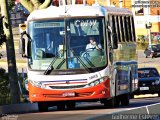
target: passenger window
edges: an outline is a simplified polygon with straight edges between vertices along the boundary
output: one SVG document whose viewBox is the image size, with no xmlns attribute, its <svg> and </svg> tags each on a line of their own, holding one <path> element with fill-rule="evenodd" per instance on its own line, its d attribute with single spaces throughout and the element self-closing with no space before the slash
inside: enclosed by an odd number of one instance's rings
<svg viewBox="0 0 160 120">
<path fill-rule="evenodd" d="M 122 39 L 122 41 L 125 41 L 124 34 L 124 32 L 123 23 L 124 25 L 122 16 L 120 16 L 120 25 L 121 35 L 120 35 Z"/>
<path fill-rule="evenodd" d="M 127 18 L 125 15 L 124 20 L 124 24 L 125 32 L 125 36 L 126 38 L 125 37 L 126 41 L 129 41 L 129 30 Z"/>
<path fill-rule="evenodd" d="M 129 32 L 128 31 L 129 35 L 128 33 L 129 37 L 129 41 L 133 41 L 132 38 L 131 23 L 130 20 L 130 16 L 128 16 L 127 19 L 128 26 L 128 30 Z"/>
<path fill-rule="evenodd" d="M 132 16 L 130 20 L 131 20 L 132 35 L 132 41 L 136 41 L 135 32 L 134 19 Z"/>
<path fill-rule="evenodd" d="M 119 21 L 118 16 L 115 16 L 115 18 L 116 22 L 115 20 L 116 26 L 116 30 L 118 41 L 121 42 L 120 33 Z"/>
</svg>

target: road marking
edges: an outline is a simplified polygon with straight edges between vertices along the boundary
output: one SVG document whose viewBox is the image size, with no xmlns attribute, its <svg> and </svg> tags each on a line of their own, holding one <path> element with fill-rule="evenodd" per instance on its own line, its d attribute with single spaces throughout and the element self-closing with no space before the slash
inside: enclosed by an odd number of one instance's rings
<svg viewBox="0 0 160 120">
<path fill-rule="evenodd" d="M 146 106 L 147 114 L 149 114 L 149 111 L 148 106 Z"/>
<path fill-rule="evenodd" d="M 155 104 L 146 105 L 148 106 L 143 106 L 132 108 L 126 109 L 129 110 L 138 109 L 139 108 L 152 106 L 157 105 L 159 105 L 160 103 L 153 103 Z"/>
</svg>

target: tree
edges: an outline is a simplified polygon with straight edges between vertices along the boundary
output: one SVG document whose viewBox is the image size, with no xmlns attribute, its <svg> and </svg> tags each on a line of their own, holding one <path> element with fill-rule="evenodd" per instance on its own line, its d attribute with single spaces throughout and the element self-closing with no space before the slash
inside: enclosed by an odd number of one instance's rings
<svg viewBox="0 0 160 120">
<path fill-rule="evenodd" d="M 0 68 L 0 100 L 1 98 L 0 102 L 0 106 L 1 104 L 5 104 L 9 103 L 10 100 L 8 99 L 9 97 L 8 98 L 10 90 L 9 88 L 9 84 L 8 75 L 5 70 L 6 69 Z"/>
<path fill-rule="evenodd" d="M 35 10 L 38 9 L 42 9 L 46 8 L 51 4 L 52 0 L 20 0 L 20 2 L 30 13 Z"/>
<path fill-rule="evenodd" d="M 57 6 L 58 6 L 59 2 L 59 0 L 20 0 L 20 2 L 30 13 L 37 9 L 43 9 L 48 7 L 52 2 Z M 91 4 L 95 3 L 95 0 L 86 0 L 86 3 L 89 5 L 93 5 Z M 83 4 L 83 0 L 76 0 L 74 1 L 78 4 Z M 97 0 L 99 1 L 101 0 Z"/>
<path fill-rule="evenodd" d="M 15 52 L 13 38 L 12 29 L 11 29 L 9 13 L 8 4 L 8 0 L 0 0 L 1 4 L 0 2 L 1 8 L 1 15 L 4 16 L 3 21 L 3 27 L 4 33 L 6 36 L 7 41 L 6 42 L 6 49 L 7 55 L 8 69 L 9 79 L 10 87 L 10 91 L 12 103 L 18 103 L 20 102 L 20 98 L 18 82 L 18 77 L 16 63 L 15 56 Z"/>
<path fill-rule="evenodd" d="M 15 4 L 15 1 L 13 0 L 8 0 L 8 6 L 9 10 L 11 10 Z"/>
</svg>

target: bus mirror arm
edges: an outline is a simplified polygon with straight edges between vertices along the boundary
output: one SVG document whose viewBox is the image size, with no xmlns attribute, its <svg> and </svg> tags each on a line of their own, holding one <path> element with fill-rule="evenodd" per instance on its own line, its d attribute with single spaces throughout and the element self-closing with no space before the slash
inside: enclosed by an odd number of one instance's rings
<svg viewBox="0 0 160 120">
<path fill-rule="evenodd" d="M 116 33 L 112 33 L 112 36 L 111 45 L 113 49 L 117 49 L 118 47 L 118 43 L 117 34 Z"/>
<path fill-rule="evenodd" d="M 25 32 L 27 31 L 25 31 L 21 33 L 21 37 L 19 41 L 19 53 L 23 55 L 21 56 L 24 57 L 28 58 L 30 57 L 26 55 L 25 52 L 25 38 L 22 37 L 25 35 L 29 38 L 30 41 L 29 42 L 31 41 L 31 37 Z"/>
<path fill-rule="evenodd" d="M 25 54 L 25 39 L 21 36 L 20 40 L 19 41 L 19 52 L 22 56 L 23 57 L 27 56 Z"/>
<path fill-rule="evenodd" d="M 112 33 L 112 29 L 111 26 L 108 26 L 108 31 Z"/>
<path fill-rule="evenodd" d="M 113 33 L 112 27 L 108 25 L 107 28 L 108 32 L 112 33 L 111 34 L 111 48 L 113 49 L 117 49 L 118 47 L 118 43 L 117 34 L 115 33 Z"/>
</svg>

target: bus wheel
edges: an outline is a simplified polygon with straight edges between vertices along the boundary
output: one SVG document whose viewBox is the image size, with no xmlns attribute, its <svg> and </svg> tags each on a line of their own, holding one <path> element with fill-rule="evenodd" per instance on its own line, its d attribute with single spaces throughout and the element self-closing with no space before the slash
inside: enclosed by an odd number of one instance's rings
<svg viewBox="0 0 160 120">
<path fill-rule="evenodd" d="M 121 96 L 121 105 L 129 105 L 129 96 L 130 98 L 129 94 L 125 94 Z"/>
<path fill-rule="evenodd" d="M 120 102 L 118 98 L 116 97 L 113 98 L 109 100 L 107 100 L 104 102 L 104 106 L 108 108 L 118 107 Z"/>
<path fill-rule="evenodd" d="M 134 99 L 134 94 L 131 93 L 130 95 L 130 99 Z"/>
<path fill-rule="evenodd" d="M 72 110 L 75 109 L 75 102 L 67 102 L 66 105 L 68 110 Z"/>
<path fill-rule="evenodd" d="M 47 112 L 48 111 L 48 107 L 47 103 L 41 102 L 39 102 L 38 105 L 39 112 Z"/>
<path fill-rule="evenodd" d="M 65 104 L 61 103 L 62 104 L 57 105 L 57 110 L 61 110 L 59 111 L 64 110 L 65 110 Z"/>
</svg>

